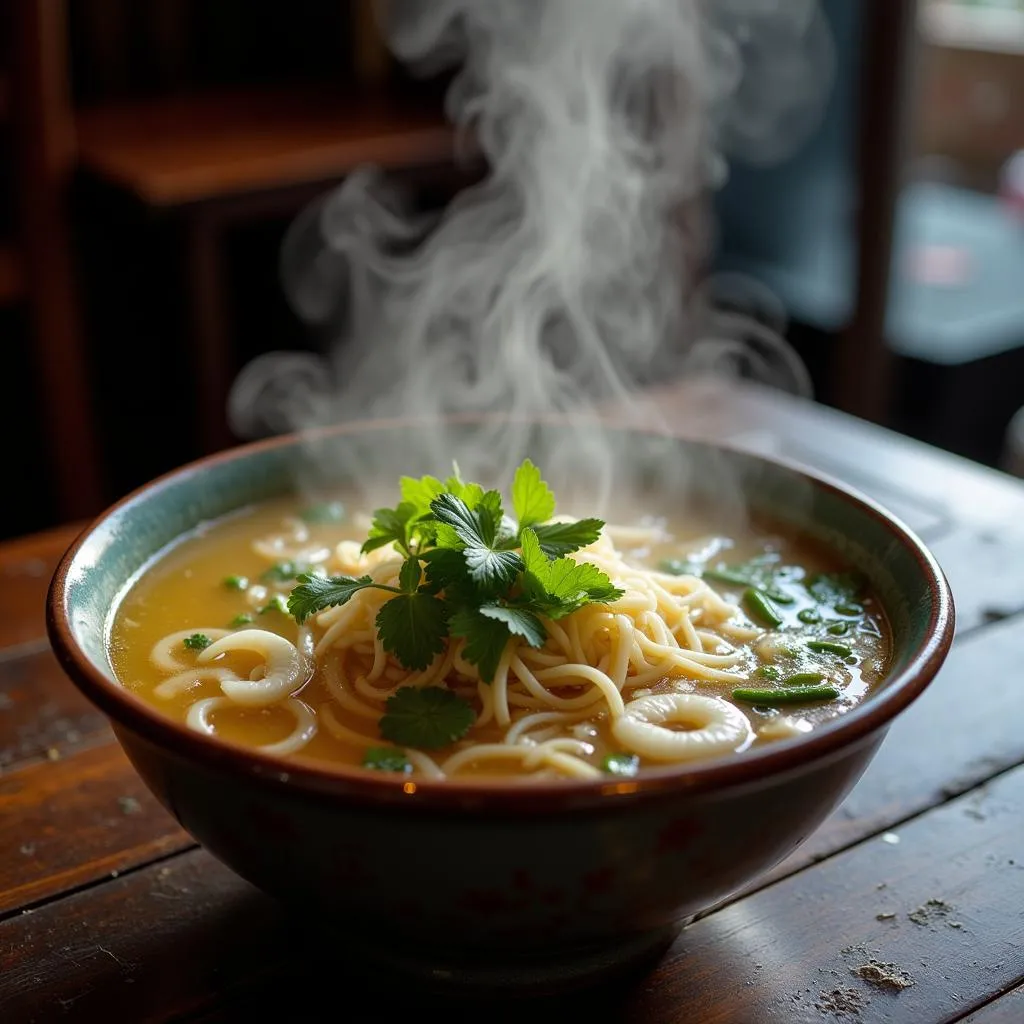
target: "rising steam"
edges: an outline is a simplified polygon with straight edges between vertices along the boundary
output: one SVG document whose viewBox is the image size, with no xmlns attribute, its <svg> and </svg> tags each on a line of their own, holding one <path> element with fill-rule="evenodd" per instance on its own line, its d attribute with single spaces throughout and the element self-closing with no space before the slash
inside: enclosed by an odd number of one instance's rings
<svg viewBox="0 0 1024 1024">
<path fill-rule="evenodd" d="M 592 410 L 605 403 L 638 410 L 637 391 L 646 385 L 708 366 L 744 373 L 794 391 L 807 391 L 805 370 L 783 342 L 779 324 L 751 314 L 744 295 L 727 295 L 701 277 L 708 241 L 705 198 L 723 180 L 730 155 L 768 163 L 788 156 L 816 124 L 826 101 L 833 55 L 815 0 L 415 0 L 391 5 L 386 34 L 398 59 L 427 72 L 456 68 L 446 103 L 464 150 L 482 153 L 487 171 L 480 183 L 460 194 L 438 218 L 414 214 L 385 174 L 367 166 L 303 212 L 289 231 L 282 253 L 283 281 L 297 313 L 326 337 L 325 354 L 273 353 L 247 365 L 235 383 L 228 408 L 233 428 L 243 438 L 359 418 L 502 412 L 516 417 Z M 472 451 L 455 452 L 466 468 L 504 472 L 523 455 L 521 434 L 505 425 L 477 433 Z M 546 470 L 557 480 L 553 459 L 597 469 L 608 454 L 592 430 L 583 430 L 562 450 L 548 454 Z"/>
</svg>

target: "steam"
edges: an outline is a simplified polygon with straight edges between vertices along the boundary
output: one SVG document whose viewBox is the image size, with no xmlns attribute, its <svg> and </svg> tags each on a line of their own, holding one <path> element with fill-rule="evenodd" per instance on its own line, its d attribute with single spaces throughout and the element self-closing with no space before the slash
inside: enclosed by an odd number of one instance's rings
<svg viewBox="0 0 1024 1024">
<path fill-rule="evenodd" d="M 792 391 L 807 393 L 807 374 L 784 341 L 777 303 L 742 280 L 704 280 L 702 265 L 710 240 L 705 197 L 724 180 L 729 156 L 772 162 L 790 155 L 820 119 L 832 70 L 828 33 L 815 0 L 415 0 L 391 5 L 386 34 L 397 57 L 425 73 L 456 68 L 446 103 L 463 154 L 478 149 L 488 171 L 482 181 L 457 196 L 440 216 L 419 215 L 387 174 L 364 167 L 303 212 L 289 230 L 282 252 L 283 282 L 297 313 L 324 338 L 324 353 L 270 353 L 245 366 L 231 392 L 228 417 L 240 437 L 305 429 L 344 420 L 409 416 L 434 421 L 461 414 L 506 414 L 502 422 L 451 435 L 435 430 L 419 471 L 444 471 L 456 457 L 465 471 L 485 478 L 505 476 L 533 443 L 518 423 L 540 415 L 572 414 L 579 427 L 540 455 L 549 479 L 585 474 L 601 489 L 610 481 L 609 437 L 592 427 L 592 415 L 611 405 L 635 421 L 649 422 L 651 412 L 638 396 L 646 386 L 701 369 L 743 374 Z"/>
</svg>

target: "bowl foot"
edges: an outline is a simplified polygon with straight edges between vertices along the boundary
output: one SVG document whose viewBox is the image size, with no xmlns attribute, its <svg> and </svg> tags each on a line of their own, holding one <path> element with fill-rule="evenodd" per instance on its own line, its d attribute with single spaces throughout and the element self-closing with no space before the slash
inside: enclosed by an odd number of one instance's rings
<svg viewBox="0 0 1024 1024">
<path fill-rule="evenodd" d="M 425 957 L 423 949 L 407 954 L 392 948 L 361 948 L 359 955 L 369 969 L 392 978 L 403 977 L 418 987 L 443 995 L 470 999 L 499 992 L 506 997 L 558 994 L 607 982 L 653 965 L 666 951 L 684 926 L 682 922 L 618 941 L 597 946 L 576 947 L 555 955 L 534 956 L 513 954 L 483 958 L 437 951 L 433 957 Z"/>
</svg>

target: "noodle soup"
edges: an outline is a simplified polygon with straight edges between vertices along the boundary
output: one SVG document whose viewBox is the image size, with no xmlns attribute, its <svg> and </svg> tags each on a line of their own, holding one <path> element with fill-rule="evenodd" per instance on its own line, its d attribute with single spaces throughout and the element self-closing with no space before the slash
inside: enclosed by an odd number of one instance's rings
<svg viewBox="0 0 1024 1024">
<path fill-rule="evenodd" d="M 604 778 L 726 757 L 810 731 L 860 703 L 886 674 L 891 639 L 881 606 L 859 578 L 822 552 L 768 528 L 750 528 L 741 536 L 721 536 L 700 522 L 653 519 L 621 524 L 553 517 L 553 498 L 532 502 L 516 475 L 513 519 L 472 485 L 430 480 L 420 519 L 365 513 L 337 500 L 314 506 L 277 500 L 205 525 L 145 566 L 114 612 L 109 635 L 110 660 L 122 684 L 187 726 L 251 748 L 308 762 L 340 764 L 422 777 Z M 546 488 L 533 466 L 522 479 Z"/>
</svg>

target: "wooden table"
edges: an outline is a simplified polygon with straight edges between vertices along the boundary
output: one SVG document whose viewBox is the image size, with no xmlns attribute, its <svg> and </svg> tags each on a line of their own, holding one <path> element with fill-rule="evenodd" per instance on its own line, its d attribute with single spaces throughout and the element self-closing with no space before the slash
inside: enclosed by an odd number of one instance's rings
<svg viewBox="0 0 1024 1024">
<path fill-rule="evenodd" d="M 712 388 L 667 393 L 663 408 L 690 428 L 768 452 L 779 450 L 849 480 L 896 510 L 929 543 L 950 577 L 958 609 L 958 634 L 948 661 L 933 685 L 895 724 L 874 763 L 845 803 L 795 854 L 749 890 L 688 926 L 662 960 L 641 975 L 604 984 L 600 989 L 523 1005 L 509 995 L 484 1006 L 440 1000 L 353 970 L 337 945 L 318 948 L 296 919 L 202 852 L 147 793 L 117 746 L 105 721 L 65 680 L 44 638 L 43 601 L 50 574 L 76 527 L 0 544 L 0 1022 L 259 1020 L 278 1010 L 281 1020 L 414 1020 L 439 1009 L 451 1019 L 525 1019 L 727 1022 L 854 1021 L 1021 1023 L 1024 1008 L 1024 483 L 822 408 L 760 392 L 720 393 Z M 912 984 L 902 989 L 880 986 L 853 972 L 871 961 L 895 965 Z"/>
</svg>

